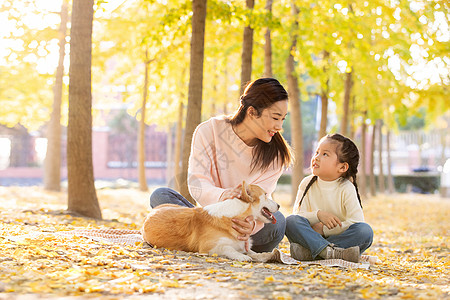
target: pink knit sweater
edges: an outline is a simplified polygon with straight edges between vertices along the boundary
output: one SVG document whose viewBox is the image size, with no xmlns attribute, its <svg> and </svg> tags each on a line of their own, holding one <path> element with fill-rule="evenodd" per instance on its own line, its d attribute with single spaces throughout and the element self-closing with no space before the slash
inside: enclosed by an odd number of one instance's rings
<svg viewBox="0 0 450 300">
<path fill-rule="evenodd" d="M 244 181 L 248 184 L 254 184 L 258 185 L 262 188 L 270 195 L 274 192 L 277 182 L 283 171 L 282 163 L 277 161 L 264 171 L 256 170 L 251 173 L 252 152 L 253 148 L 246 145 L 235 133 L 232 128 L 231 124 L 227 123 L 225 116 L 212 118 L 200 124 L 196 129 L 193 135 L 188 172 L 188 185 L 191 196 L 202 206 L 217 203 L 224 190 L 228 188 L 233 188 L 240 184 Z M 257 222 L 254 233 L 263 227 L 262 223 Z"/>
</svg>

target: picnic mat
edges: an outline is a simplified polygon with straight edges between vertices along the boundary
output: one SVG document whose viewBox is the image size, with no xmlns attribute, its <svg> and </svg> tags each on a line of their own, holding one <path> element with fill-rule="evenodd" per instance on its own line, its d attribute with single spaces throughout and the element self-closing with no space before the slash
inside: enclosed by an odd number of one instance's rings
<svg viewBox="0 0 450 300">
<path fill-rule="evenodd" d="M 5 238 L 15 242 L 27 239 L 36 239 L 43 235 L 55 235 L 65 237 L 75 236 L 88 238 L 100 242 L 116 244 L 130 245 L 135 246 L 145 243 L 139 230 L 104 229 L 80 229 L 69 231 L 45 232 L 37 232 L 25 235 L 13 236 L 5 236 Z M 333 259 L 309 261 L 297 261 L 289 255 L 280 251 L 279 249 L 274 249 L 272 252 L 272 256 L 268 262 L 280 263 L 290 265 L 320 265 L 325 266 L 358 269 L 369 269 L 370 265 L 375 264 L 378 260 L 376 256 L 361 255 L 360 262 L 358 263 L 349 262 L 341 259 Z"/>
</svg>

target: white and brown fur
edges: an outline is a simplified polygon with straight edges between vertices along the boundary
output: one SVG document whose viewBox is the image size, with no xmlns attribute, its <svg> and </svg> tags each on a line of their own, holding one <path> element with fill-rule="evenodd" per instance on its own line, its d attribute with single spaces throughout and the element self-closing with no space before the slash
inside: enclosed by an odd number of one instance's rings
<svg viewBox="0 0 450 300">
<path fill-rule="evenodd" d="M 243 219 L 251 215 L 256 219 L 265 223 L 276 222 L 272 214 L 278 210 L 279 205 L 267 196 L 264 190 L 256 185 L 248 185 L 244 182 L 242 186 L 241 199 L 234 198 L 203 207 L 188 208 L 172 204 L 163 204 L 153 209 L 146 218 L 141 230 L 144 240 L 151 245 L 169 249 L 220 255 L 234 260 L 247 261 L 266 261 L 271 257 L 269 253 L 256 253 L 251 250 L 247 252 L 245 248 L 245 241 L 238 240 L 239 233 L 232 228 L 232 218 Z M 249 238 L 249 249 L 252 243 Z"/>
</svg>

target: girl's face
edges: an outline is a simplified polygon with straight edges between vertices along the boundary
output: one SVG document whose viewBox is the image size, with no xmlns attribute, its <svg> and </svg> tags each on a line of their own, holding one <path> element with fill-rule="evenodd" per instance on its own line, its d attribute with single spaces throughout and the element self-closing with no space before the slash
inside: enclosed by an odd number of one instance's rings
<svg viewBox="0 0 450 300">
<path fill-rule="evenodd" d="M 340 163 L 337 156 L 337 143 L 327 138 L 321 140 L 315 153 L 311 160 L 311 165 L 312 173 L 317 176 L 321 179 L 325 181 L 332 181 L 337 179 L 343 175 L 347 171 L 348 167 L 348 163 Z"/>
<path fill-rule="evenodd" d="M 257 117 L 257 112 L 252 108 L 249 109 L 250 118 L 252 121 L 250 124 L 251 128 L 250 128 L 254 138 L 261 140 L 267 143 L 271 141 L 273 136 L 278 132 L 282 130 L 282 126 L 284 121 L 287 114 L 288 107 L 288 103 L 287 99 L 282 101 L 278 101 L 262 111 L 261 115 Z"/>
</svg>

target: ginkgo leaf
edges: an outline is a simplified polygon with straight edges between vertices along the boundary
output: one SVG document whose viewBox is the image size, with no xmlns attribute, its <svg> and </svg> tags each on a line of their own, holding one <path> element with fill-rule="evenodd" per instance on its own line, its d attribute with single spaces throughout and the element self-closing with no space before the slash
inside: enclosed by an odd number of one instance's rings
<svg viewBox="0 0 450 300">
<path fill-rule="evenodd" d="M 162 249 L 146 248 L 134 245 L 127 246 L 94 241 L 88 238 L 73 236 L 56 236 L 55 232 L 92 228 L 139 229 L 139 215 L 130 223 L 86 220 L 63 214 L 52 214 L 51 210 L 63 210 L 66 204 L 66 195 L 62 193 L 49 193 L 39 188 L 15 187 L 0 187 L 0 199 L 7 199 L 15 194 L 15 201 L 0 201 L 0 290 L 4 293 L 47 295 L 59 298 L 74 296 L 89 297 L 124 297 L 145 294 L 161 294 L 185 296 L 194 288 L 198 294 L 212 295 L 216 298 L 226 295 L 232 298 L 261 297 L 277 299 L 316 298 L 409 298 L 440 299 L 449 297 L 450 253 L 449 249 L 448 218 L 450 203 L 433 196 L 408 195 L 382 196 L 364 202 L 365 219 L 375 229 L 374 242 L 366 253 L 375 256 L 381 261 L 367 269 L 345 269 L 314 265 L 288 265 L 273 263 L 239 262 L 215 256 Z M 101 190 L 98 197 L 103 206 L 110 206 L 110 212 L 116 216 L 122 214 L 132 215 L 135 210 L 148 210 L 144 203 L 148 195 L 142 192 L 138 198 L 133 190 L 115 190 L 113 198 L 110 192 Z M 289 243 L 285 238 L 278 247 L 285 253 L 289 253 Z M 276 199 L 290 199 L 288 194 L 275 194 Z M 108 201 L 102 201 L 102 192 L 106 192 Z M 42 228 L 54 228 L 48 232 Z M 105 219 L 110 218 L 106 212 Z M 267 293 L 268 286 L 272 291 Z"/>
</svg>

